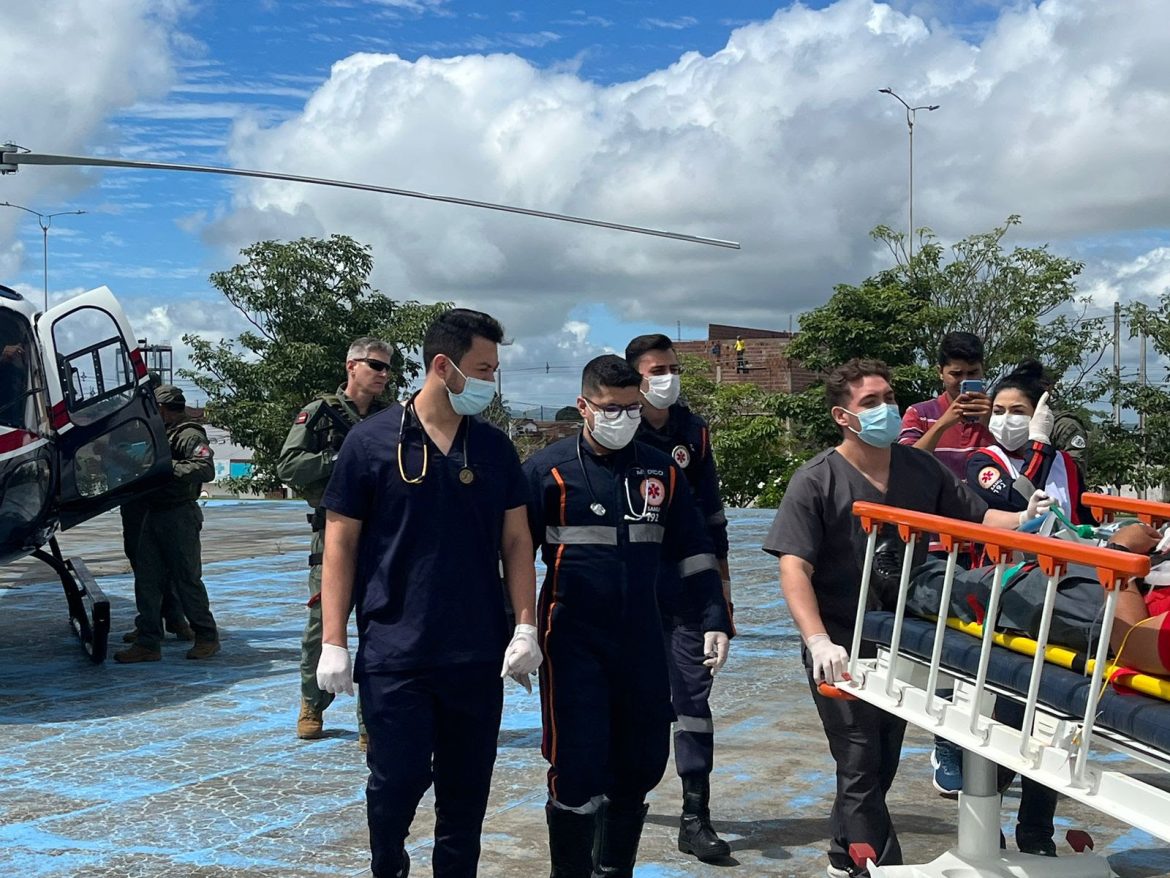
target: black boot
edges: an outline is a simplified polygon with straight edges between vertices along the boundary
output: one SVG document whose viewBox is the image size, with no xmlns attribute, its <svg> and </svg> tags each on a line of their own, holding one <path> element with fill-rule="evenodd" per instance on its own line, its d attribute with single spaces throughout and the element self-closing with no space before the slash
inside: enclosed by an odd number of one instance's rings
<svg viewBox="0 0 1170 878">
<path fill-rule="evenodd" d="M 710 783 L 709 775 L 686 775 L 681 778 L 683 789 L 683 809 L 677 846 L 681 852 L 695 855 L 702 862 L 717 862 L 730 856 L 731 850 L 730 845 L 719 837 L 711 825 L 709 808 L 710 794 Z"/>
<path fill-rule="evenodd" d="M 590 878 L 592 868 L 595 831 L 595 818 L 593 814 L 581 814 L 558 808 L 549 801 L 545 806 L 548 829 L 551 866 L 550 878 Z"/>
<path fill-rule="evenodd" d="M 648 804 L 616 801 L 611 800 L 606 802 L 601 812 L 597 846 L 592 878 L 632 878 L 639 842 L 648 808 Z"/>
</svg>

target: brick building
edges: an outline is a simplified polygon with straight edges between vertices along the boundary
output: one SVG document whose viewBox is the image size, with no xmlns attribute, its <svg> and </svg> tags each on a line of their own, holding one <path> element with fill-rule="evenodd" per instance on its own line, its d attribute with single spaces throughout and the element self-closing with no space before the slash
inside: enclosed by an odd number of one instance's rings
<svg viewBox="0 0 1170 878">
<path fill-rule="evenodd" d="M 802 367 L 787 356 L 785 351 L 795 335 L 791 332 L 760 329 L 720 324 L 709 324 L 707 340 L 673 342 L 677 353 L 701 356 L 709 365 L 710 376 L 718 383 L 750 383 L 771 392 L 797 393 L 806 389 L 816 381 L 816 374 Z M 737 335 L 745 341 L 745 355 L 746 371 L 738 372 L 735 345 Z"/>
</svg>

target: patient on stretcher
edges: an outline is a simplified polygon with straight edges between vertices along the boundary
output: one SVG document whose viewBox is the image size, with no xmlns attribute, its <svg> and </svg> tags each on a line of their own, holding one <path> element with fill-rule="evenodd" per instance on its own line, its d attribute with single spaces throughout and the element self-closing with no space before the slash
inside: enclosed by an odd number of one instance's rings
<svg viewBox="0 0 1170 878">
<path fill-rule="evenodd" d="M 1118 664 L 1147 674 L 1170 676 L 1170 553 L 1155 553 L 1163 534 L 1145 524 L 1133 524 L 1120 528 L 1109 540 L 1108 547 L 1152 556 L 1149 577 L 1126 582 L 1120 591 L 1114 623 L 1110 638 L 1111 652 Z M 1091 655 L 1097 648 L 1104 605 L 1104 591 L 1093 568 L 1070 564 L 1060 581 L 1048 643 Z M 1003 584 L 996 629 L 1037 637 L 1048 577 L 1034 564 L 1024 563 L 1008 568 Z M 995 571 L 994 565 L 956 571 L 948 615 L 965 621 L 983 623 Z M 913 571 L 906 611 L 924 617 L 937 617 L 946 566 L 944 559 L 930 557 Z"/>
</svg>

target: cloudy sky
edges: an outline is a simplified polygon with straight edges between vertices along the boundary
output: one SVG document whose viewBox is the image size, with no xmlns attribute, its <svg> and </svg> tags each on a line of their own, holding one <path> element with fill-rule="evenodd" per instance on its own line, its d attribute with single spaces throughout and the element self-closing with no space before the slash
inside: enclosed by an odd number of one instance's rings
<svg viewBox="0 0 1170 878">
<path fill-rule="evenodd" d="M 43 0 L 7 17 L 0 38 L 3 138 L 38 152 L 103 155 L 281 171 L 475 198 L 740 241 L 735 251 L 374 194 L 158 172 L 25 168 L 0 180 L 0 198 L 44 212 L 84 209 L 87 215 L 57 217 L 49 234 L 49 297 L 55 301 L 104 282 L 122 299 L 139 334 L 180 347 L 183 332 L 232 337 L 240 327 L 207 278 L 255 240 L 346 233 L 374 247 L 376 287 L 394 298 L 449 299 L 499 315 L 516 342 L 503 352 L 505 395 L 513 402 L 561 405 L 573 396 L 573 375 L 590 356 L 648 330 L 702 339 L 709 321 L 782 329 L 844 282 L 855 283 L 887 264 L 867 234 L 879 222 L 904 229 L 907 217 L 907 127 L 902 107 L 877 89 L 890 86 L 913 104 L 939 104 L 915 126 L 915 221 L 949 240 L 992 228 L 1013 212 L 1024 218 L 1009 244 L 1045 243 L 1088 264 L 1080 286 L 1101 306 L 1155 296 L 1170 285 L 1170 37 L 1161 0 L 963 0 L 843 0 L 786 5 L 753 0 L 606 0 L 592 4 L 442 0 L 333 0 L 242 3 L 210 0 Z M 40 301 L 42 238 L 35 217 L 0 207 L 0 279 Z"/>
</svg>

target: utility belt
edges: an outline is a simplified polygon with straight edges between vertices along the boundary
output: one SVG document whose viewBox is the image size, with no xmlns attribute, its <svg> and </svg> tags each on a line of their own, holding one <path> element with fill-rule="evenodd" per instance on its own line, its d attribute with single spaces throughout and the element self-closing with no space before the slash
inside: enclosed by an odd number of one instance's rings
<svg viewBox="0 0 1170 878">
<path fill-rule="evenodd" d="M 317 507 L 310 513 L 306 514 L 306 518 L 311 527 L 313 534 L 324 530 L 326 523 L 326 511 L 324 507 Z M 309 554 L 308 565 L 310 568 L 322 565 L 323 553 L 317 552 Z"/>
<path fill-rule="evenodd" d="M 306 514 L 306 519 L 314 533 L 324 530 L 326 522 L 326 511 L 324 507 L 317 507 L 310 513 Z"/>
</svg>

